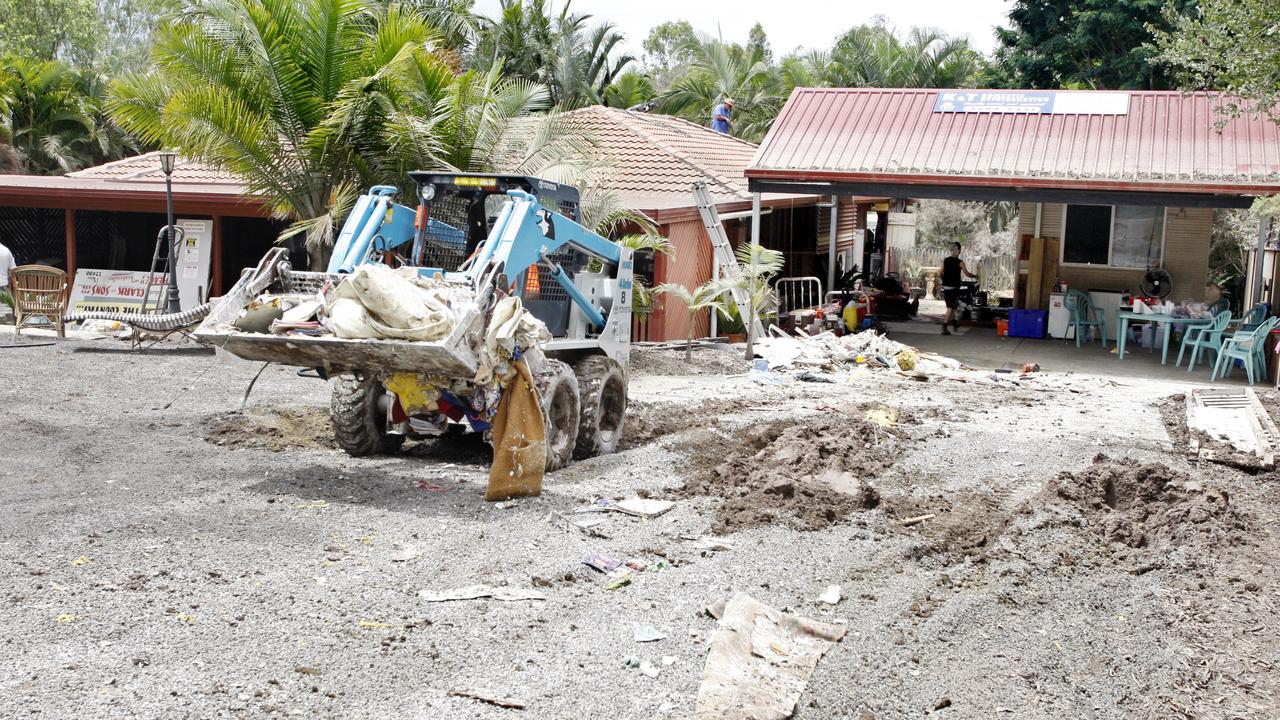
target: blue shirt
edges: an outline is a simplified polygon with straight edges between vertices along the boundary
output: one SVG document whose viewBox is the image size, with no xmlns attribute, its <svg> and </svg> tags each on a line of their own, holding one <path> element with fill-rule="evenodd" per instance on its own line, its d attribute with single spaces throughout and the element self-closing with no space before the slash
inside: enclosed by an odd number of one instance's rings
<svg viewBox="0 0 1280 720">
<path fill-rule="evenodd" d="M 723 103 L 716 105 L 713 111 L 713 116 L 711 124 L 711 129 L 719 133 L 728 134 L 730 130 L 729 119 L 733 110 Z"/>
</svg>

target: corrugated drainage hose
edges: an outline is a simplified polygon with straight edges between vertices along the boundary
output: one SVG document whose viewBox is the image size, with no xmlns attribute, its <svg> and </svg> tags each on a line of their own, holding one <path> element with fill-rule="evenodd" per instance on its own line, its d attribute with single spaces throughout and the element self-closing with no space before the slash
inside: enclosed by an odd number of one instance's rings
<svg viewBox="0 0 1280 720">
<path fill-rule="evenodd" d="M 123 323 L 139 329 L 154 332 L 171 332 L 196 325 L 208 315 L 212 307 L 211 303 L 206 303 L 179 313 L 159 314 L 91 312 L 70 313 L 64 316 L 64 322 L 81 322 L 87 320 L 103 320 Z"/>
</svg>

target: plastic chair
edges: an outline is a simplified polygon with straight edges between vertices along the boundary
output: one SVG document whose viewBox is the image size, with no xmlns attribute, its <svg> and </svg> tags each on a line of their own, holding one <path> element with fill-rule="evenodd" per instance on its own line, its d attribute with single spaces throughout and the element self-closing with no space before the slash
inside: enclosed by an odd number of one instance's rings
<svg viewBox="0 0 1280 720">
<path fill-rule="evenodd" d="M 1231 314 L 1229 310 L 1222 310 L 1206 323 L 1188 326 L 1184 333 L 1176 365 L 1181 365 L 1184 351 L 1190 346 L 1192 350 L 1187 371 L 1192 371 L 1202 349 L 1206 350 L 1206 361 L 1208 351 L 1214 351 L 1215 357 L 1221 350 L 1223 342 L 1223 335 L 1231 320 Z"/>
<path fill-rule="evenodd" d="M 37 324 L 30 322 L 37 317 L 43 317 L 47 323 L 56 327 L 58 337 L 65 338 L 64 316 L 69 295 L 65 271 L 56 268 L 40 265 L 26 265 L 12 268 L 9 273 L 9 287 L 14 301 L 15 323 L 15 336 L 20 335 L 22 327 L 33 327 Z"/>
<path fill-rule="evenodd" d="M 1240 318 L 1233 319 L 1233 324 L 1237 324 L 1237 332 L 1243 331 L 1248 332 L 1253 330 L 1265 320 L 1269 314 L 1269 306 L 1264 303 L 1256 304 Z"/>
<path fill-rule="evenodd" d="M 1268 334 L 1280 322 L 1280 318 L 1267 318 L 1253 330 L 1247 333 L 1238 333 L 1234 336 L 1227 338 L 1218 354 L 1211 380 L 1215 382 L 1220 372 L 1223 378 L 1229 375 L 1234 365 L 1234 360 L 1240 360 L 1245 369 L 1249 385 L 1253 385 L 1257 377 L 1266 375 L 1266 367 L 1264 355 L 1265 341 Z"/>
<path fill-rule="evenodd" d="M 1209 305 L 1207 309 L 1210 316 L 1216 317 L 1218 313 L 1230 310 L 1230 301 L 1226 298 L 1221 298 Z"/>
<path fill-rule="evenodd" d="M 1081 346 L 1082 329 L 1098 326 L 1099 331 L 1098 335 L 1105 349 L 1106 346 L 1106 337 L 1105 316 L 1100 309 L 1093 307 L 1089 295 L 1079 290 L 1069 290 L 1064 300 L 1064 305 L 1071 314 L 1071 324 L 1074 329 L 1077 349 Z"/>
</svg>

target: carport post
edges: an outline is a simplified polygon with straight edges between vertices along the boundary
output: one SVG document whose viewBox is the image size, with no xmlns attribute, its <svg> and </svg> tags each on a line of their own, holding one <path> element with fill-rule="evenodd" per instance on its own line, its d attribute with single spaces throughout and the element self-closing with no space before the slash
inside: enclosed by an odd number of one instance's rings
<svg viewBox="0 0 1280 720">
<path fill-rule="evenodd" d="M 1266 243 L 1268 231 L 1269 219 L 1259 218 L 1258 245 L 1255 257 L 1254 280 L 1252 296 L 1253 304 L 1263 302 L 1262 296 Z"/>
<path fill-rule="evenodd" d="M 829 235 L 828 260 L 827 287 L 828 292 L 834 291 L 834 285 L 836 277 L 836 270 L 838 209 L 839 196 L 833 195 L 831 199 L 831 205 Z M 818 297 L 819 304 L 823 303 L 824 298 Z"/>
<path fill-rule="evenodd" d="M 760 240 L 761 196 L 759 192 L 753 192 L 752 200 L 751 242 L 753 246 L 759 246 Z M 757 323 L 752 308 L 754 301 L 753 297 L 748 298 L 747 316 L 745 322 L 747 333 L 747 360 L 754 360 L 754 344 L 756 340 L 754 329 Z"/>
</svg>

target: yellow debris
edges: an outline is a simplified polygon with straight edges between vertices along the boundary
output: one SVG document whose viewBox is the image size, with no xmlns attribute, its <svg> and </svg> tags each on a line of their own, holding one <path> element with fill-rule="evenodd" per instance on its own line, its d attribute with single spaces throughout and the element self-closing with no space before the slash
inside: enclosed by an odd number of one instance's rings
<svg viewBox="0 0 1280 720">
<path fill-rule="evenodd" d="M 890 427 L 896 424 L 898 417 L 897 411 L 891 408 L 885 407 L 871 409 L 866 411 L 864 418 L 867 421 L 882 427 Z"/>
<path fill-rule="evenodd" d="M 92 559 L 86 556 L 82 555 L 72 560 L 70 564 L 77 567 L 83 566 L 91 563 Z"/>
<path fill-rule="evenodd" d="M 405 412 L 412 415 L 433 412 L 437 410 L 440 393 L 434 386 L 422 380 L 418 374 L 406 372 L 401 372 L 393 375 L 384 381 L 385 388 L 395 394 Z"/>
<path fill-rule="evenodd" d="M 55 620 L 57 623 L 64 624 L 73 623 L 81 619 L 81 617 L 74 614 L 66 613 L 56 615 Z"/>
<path fill-rule="evenodd" d="M 175 616 L 177 620 L 186 623 L 193 623 L 196 619 L 194 615 L 188 613 L 182 612 L 184 613 L 179 613 Z"/>
<path fill-rule="evenodd" d="M 358 625 L 363 628 L 375 629 L 388 628 L 392 626 L 389 624 L 375 621 L 363 620 L 359 620 Z"/>
<path fill-rule="evenodd" d="M 900 369 L 904 371 L 910 371 L 914 369 L 918 360 L 916 353 L 909 349 L 905 349 L 898 353 L 896 360 Z"/>
</svg>

